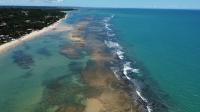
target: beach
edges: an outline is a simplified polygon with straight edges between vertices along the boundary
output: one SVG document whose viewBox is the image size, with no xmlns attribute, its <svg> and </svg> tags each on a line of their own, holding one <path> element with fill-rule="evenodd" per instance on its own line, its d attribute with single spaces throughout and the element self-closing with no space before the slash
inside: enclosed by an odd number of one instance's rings
<svg viewBox="0 0 200 112">
<path fill-rule="evenodd" d="M 58 21 L 47 27 L 45 27 L 41 30 L 35 31 L 33 31 L 29 34 L 27 34 L 17 39 L 13 40 L 10 42 L 8 42 L 2 45 L 0 45 L 0 53 L 6 52 L 7 51 L 12 48 L 14 48 L 19 45 L 27 41 L 31 40 L 36 37 L 37 37 L 42 34 L 45 33 L 49 32 L 58 26 L 61 22 L 62 21 L 66 19 L 67 19 L 67 14 L 66 16 Z"/>
<path fill-rule="evenodd" d="M 195 35 L 199 35 L 199 26 L 192 21 L 198 22 L 198 16 L 199 12 L 187 11 L 180 12 L 177 10 L 160 10 L 138 9 L 96 9 L 80 8 L 79 10 L 73 11 L 64 18 L 53 24 L 39 31 L 35 31 L 30 34 L 13 41 L 4 45 L 0 46 L 0 107 L 3 112 L 195 112 L 198 110 L 199 98 L 198 92 L 200 87 L 197 82 L 199 70 L 197 65 L 199 61 L 197 58 L 199 54 L 195 54 L 199 49 L 199 42 Z M 194 25 L 188 26 L 190 30 L 183 26 L 186 21 Z M 188 41 L 188 35 L 193 39 Z M 194 18 L 189 16 L 194 13 Z M 183 45 L 187 46 L 184 49 Z"/>
<path fill-rule="evenodd" d="M 83 112 L 120 111 L 134 112 L 137 110 L 134 101 L 126 90 L 126 83 L 117 79 L 110 68 L 109 63 L 117 60 L 108 51 L 107 47 L 97 34 L 104 33 L 99 30 L 105 27 L 98 25 L 94 28 L 92 24 L 96 24 L 96 21 L 91 18 L 88 21 L 86 16 L 82 16 L 87 19 L 82 19 L 74 23 L 76 24 L 66 23 L 68 19 L 65 18 L 60 20 L 52 25 L 40 31 L 36 31 L 10 43 L 3 45 L 1 52 L 4 53 L 6 60 L 11 58 L 12 63 L 8 63 L 13 73 L 9 73 L 17 78 L 4 77 L 1 85 L 14 80 L 14 85 L 8 86 L 12 88 L 13 92 L 19 93 L 18 95 L 8 94 L 6 89 L 0 96 L 1 97 L 12 98 L 14 101 L 7 99 L 4 101 L 9 103 L 4 110 L 5 112 L 9 112 L 9 107 L 13 105 L 16 112 L 32 111 L 37 112 L 51 111 L 62 112 L 68 111 L 73 112 Z M 28 102 L 22 94 L 28 94 L 34 101 Z M 20 89 L 16 87 L 29 80 L 30 82 Z M 4 74 L 8 74 L 7 68 L 1 73 Z M 2 70 L 7 65 L 0 65 Z M 9 52 L 5 52 L 10 49 L 13 49 Z M 28 106 L 28 110 L 23 108 Z M 0 59 L 3 64 L 4 60 Z M 69 20 L 73 20 L 70 16 Z M 26 91 L 27 87 L 30 91 Z M 19 92 L 25 90 L 23 93 Z M 0 104 L 0 106 L 4 105 L 5 104 Z"/>
<path fill-rule="evenodd" d="M 139 87 L 135 86 L 136 84 L 129 75 L 131 73 L 139 73 L 137 69 L 131 67 L 131 62 L 126 61 L 123 49 L 117 42 L 118 41 L 111 40 L 115 34 L 110 25 L 110 21 L 114 18 L 114 15 L 110 15 L 99 19 L 95 17 L 90 17 L 86 12 L 86 15 L 74 12 L 75 15 L 67 17 L 67 16 L 50 26 L 34 32 L 19 39 L 6 44 L 1 47 L 1 52 L 6 54 L 6 51 L 12 48 L 12 51 L 7 54 L 12 56 L 11 57 L 14 69 L 16 70 L 21 69 L 25 72 L 23 76 L 19 76 L 23 79 L 32 79 L 32 81 L 39 81 L 32 90 L 39 89 L 30 95 L 35 97 L 34 94 L 37 93 L 37 99 L 32 102 L 35 106 L 28 111 L 33 111 L 42 112 L 47 110 L 61 112 L 67 111 L 76 112 L 100 112 L 104 111 L 119 112 L 134 112 L 138 111 L 145 112 L 145 111 L 152 112 L 152 108 L 149 102 L 142 93 Z M 37 72 L 39 75 L 39 79 L 49 74 L 51 74 L 50 77 L 46 77 L 42 80 L 34 79 Z M 18 106 L 15 104 L 18 111 L 25 111 L 21 105 Z M 77 21 L 73 19 L 77 16 L 81 16 L 80 20 Z M 47 58 L 42 60 L 41 59 L 41 55 Z M 29 86 L 33 86 L 33 82 L 29 84 Z M 69 20 L 74 22 L 66 22 Z M 53 73 L 59 74 L 55 76 Z M 46 60 L 53 60 L 46 62 Z M 15 81 L 20 84 L 21 82 Z M 52 66 L 51 63 L 55 63 Z M 20 71 L 16 75 L 21 73 Z M 10 81 L 13 79 L 7 79 Z M 70 87 L 76 87 L 74 89 Z M 25 100 L 21 102 L 27 102 Z M 28 106 L 31 103 L 27 103 Z M 5 110 L 5 112 L 9 110 Z"/>
</svg>

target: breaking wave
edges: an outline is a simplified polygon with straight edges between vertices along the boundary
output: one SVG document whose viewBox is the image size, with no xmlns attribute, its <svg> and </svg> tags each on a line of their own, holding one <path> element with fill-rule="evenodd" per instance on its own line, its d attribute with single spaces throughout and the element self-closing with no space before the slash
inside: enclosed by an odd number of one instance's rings
<svg viewBox="0 0 200 112">
<path fill-rule="evenodd" d="M 145 109 L 145 111 L 149 112 L 153 112 L 153 109 L 150 102 L 142 93 L 143 92 L 140 86 L 141 85 L 137 83 L 140 81 L 136 78 L 134 78 L 134 76 L 140 73 L 138 68 L 134 68 L 133 63 L 127 59 L 126 55 L 125 57 L 125 52 L 123 48 L 117 41 L 113 41 L 112 37 L 114 37 L 116 35 L 112 30 L 110 22 L 114 16 L 115 15 L 110 15 L 112 16 L 106 17 L 103 20 L 103 21 L 105 28 L 105 32 L 106 30 L 107 37 L 104 41 L 105 45 L 109 48 L 111 49 L 111 51 L 115 57 L 116 56 L 119 60 L 119 62 L 118 64 L 114 64 L 111 68 L 111 69 L 118 80 L 124 79 L 129 81 L 134 87 L 135 89 L 136 87 L 135 92 L 138 98 L 139 99 L 136 99 L 141 101 Z"/>
</svg>

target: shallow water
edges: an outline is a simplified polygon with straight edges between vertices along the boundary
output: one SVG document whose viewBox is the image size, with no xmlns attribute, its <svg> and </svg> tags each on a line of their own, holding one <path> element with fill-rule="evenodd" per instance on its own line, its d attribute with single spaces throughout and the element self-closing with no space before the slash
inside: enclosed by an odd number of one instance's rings
<svg viewBox="0 0 200 112">
<path fill-rule="evenodd" d="M 199 23 L 200 16 L 200 12 L 196 10 L 170 10 L 126 9 L 103 9 L 99 10 L 91 10 L 86 12 L 98 18 L 104 17 L 104 19 L 107 36 L 105 44 L 123 61 L 116 64 L 120 66 L 114 66 L 114 71 L 120 74 L 123 68 L 123 73 L 128 80 L 135 79 L 140 81 L 138 82 L 133 81 L 135 86 L 139 86 L 139 91 L 143 93 L 136 96 L 142 96 L 138 99 L 148 100 L 149 106 L 154 108 L 153 111 L 161 111 L 156 108 L 165 108 L 162 111 L 178 112 L 195 112 L 200 111 L 199 105 L 200 99 L 199 95 L 200 86 L 198 82 L 200 70 L 199 65 L 200 61 L 198 57 L 200 57 L 199 51 L 200 21 Z M 129 67 L 128 63 L 131 63 Z"/>
<path fill-rule="evenodd" d="M 102 111 L 129 112 L 133 112 L 137 110 L 152 112 L 195 112 L 199 111 L 200 100 L 199 95 L 200 86 L 198 83 L 200 70 L 199 66 L 199 38 L 199 11 L 159 10 L 116 9 L 80 9 L 80 10 L 72 12 L 67 20 L 62 21 L 62 28 L 66 25 L 73 25 L 74 31 L 60 30 L 53 30 L 4 53 L 0 55 L 0 107 L 2 112 L 63 112 L 67 111 L 74 112 L 98 112 Z"/>
<path fill-rule="evenodd" d="M 83 14 L 78 11 L 71 13 L 70 18 L 61 22 L 61 26 L 56 27 L 55 29 L 47 33 L 40 35 L 32 40 L 22 44 L 13 49 L 10 50 L 0 56 L 0 72 L 1 76 L 0 80 L 0 107 L 3 112 L 64 112 L 68 111 L 73 112 L 88 112 L 113 111 L 126 111 L 131 112 L 135 111 L 135 107 L 133 106 L 133 102 L 127 92 L 123 90 L 124 83 L 117 80 L 110 68 L 109 64 L 113 57 L 112 56 L 105 45 L 102 37 L 106 36 L 102 29 L 103 27 L 101 23 L 103 19 L 101 16 L 101 18 L 90 16 L 90 13 Z M 62 30 L 58 28 L 66 28 L 62 25 L 74 26 L 72 31 Z M 93 27 L 95 23 L 96 27 Z"/>
<path fill-rule="evenodd" d="M 4 54 L 1 54 L 0 59 L 0 72 L 1 76 L 0 81 L 0 99 L 1 99 L 0 103 L 1 111 L 6 112 L 30 112 L 35 111 L 39 104 L 47 106 L 42 103 L 50 103 L 47 101 L 42 102 L 41 99 L 46 95 L 45 91 L 49 91 L 48 87 L 49 88 L 53 88 L 53 86 L 60 86 L 53 83 L 60 81 L 59 78 L 67 82 L 63 82 L 62 86 L 66 85 L 77 85 L 77 87 L 82 87 L 82 83 L 79 81 L 80 77 L 79 72 L 74 73 L 74 69 L 78 69 L 76 66 L 72 66 L 73 63 L 77 63 L 79 65 L 79 69 L 84 68 L 87 61 L 87 56 L 83 56 L 82 58 L 75 60 L 69 59 L 59 53 L 63 46 L 71 44 L 67 39 L 68 32 L 60 32 L 52 31 L 45 34 L 41 35 L 34 39 L 21 45 L 20 45 Z M 55 91 L 51 91 L 47 94 L 56 94 Z M 65 90 L 64 88 L 61 92 L 62 95 Z M 61 100 L 62 96 L 60 94 L 61 98 L 57 98 L 57 100 Z M 51 108 L 55 108 L 53 104 Z M 54 104 L 59 103 L 55 101 Z M 66 19 L 63 23 L 65 24 Z"/>
</svg>

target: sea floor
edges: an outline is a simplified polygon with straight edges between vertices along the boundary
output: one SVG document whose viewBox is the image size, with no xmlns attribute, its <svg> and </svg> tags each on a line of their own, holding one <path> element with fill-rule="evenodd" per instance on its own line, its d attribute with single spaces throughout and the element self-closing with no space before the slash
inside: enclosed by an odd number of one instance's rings
<svg viewBox="0 0 200 112">
<path fill-rule="evenodd" d="M 110 62 L 115 61 L 115 58 L 109 52 L 101 37 L 103 33 L 100 26 L 92 27 L 92 17 L 85 17 L 85 18 L 75 22 L 74 24 L 67 24 L 68 20 L 63 20 L 60 26 L 47 33 L 40 35 L 32 40 L 26 42 L 0 55 L 0 107 L 2 112 L 109 112 L 135 112 L 136 108 L 132 99 L 126 90 L 125 82 L 118 80 L 110 68 Z M 64 30 L 68 26 L 73 27 L 72 30 Z"/>
</svg>

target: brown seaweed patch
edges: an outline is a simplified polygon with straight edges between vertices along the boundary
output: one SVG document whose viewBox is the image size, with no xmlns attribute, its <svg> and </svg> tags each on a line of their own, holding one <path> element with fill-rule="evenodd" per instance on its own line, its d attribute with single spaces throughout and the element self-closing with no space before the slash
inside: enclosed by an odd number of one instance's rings
<svg viewBox="0 0 200 112">
<path fill-rule="evenodd" d="M 83 72 L 83 77 L 87 84 L 92 87 L 98 89 L 100 94 L 97 96 L 92 97 L 88 97 L 86 104 L 86 107 L 84 112 L 130 112 L 136 112 L 136 109 L 132 101 L 131 102 L 132 98 L 124 91 L 123 86 L 125 86 L 123 82 L 117 80 L 113 73 L 110 69 L 108 63 L 113 59 L 111 55 L 107 54 L 107 52 L 104 52 L 104 46 L 98 45 L 93 45 L 92 49 L 91 50 L 92 59 L 88 62 L 86 68 Z M 100 41 L 94 40 L 98 43 Z"/>
<path fill-rule="evenodd" d="M 71 33 L 71 35 L 69 37 L 72 42 L 81 44 L 83 47 L 85 43 L 85 40 L 83 36 L 77 32 L 75 32 Z"/>
<path fill-rule="evenodd" d="M 136 109 L 135 108 L 133 105 L 132 100 L 131 102 L 130 96 L 126 95 L 128 94 L 126 93 L 122 90 L 117 89 L 115 90 L 107 89 L 109 90 L 105 90 L 99 98 L 99 99 L 103 104 L 104 108 L 108 111 L 115 112 L 135 112 Z"/>
<path fill-rule="evenodd" d="M 76 46 L 84 47 L 85 45 L 86 40 L 84 39 L 87 37 L 84 36 L 85 30 L 88 24 L 88 22 L 86 21 L 82 21 L 84 22 L 81 22 L 74 26 L 73 30 L 71 31 L 68 38 L 75 44 L 76 44 Z"/>
<path fill-rule="evenodd" d="M 79 49 L 77 49 L 73 47 L 67 47 L 63 48 L 60 52 L 60 54 L 65 56 L 66 57 L 70 59 L 78 59 L 82 57 L 83 55 L 82 56 L 82 51 Z"/>
<path fill-rule="evenodd" d="M 103 105 L 100 100 L 99 100 L 95 98 L 91 98 L 87 99 L 86 105 L 87 105 L 84 112 L 105 112 L 105 107 L 104 109 Z"/>
<path fill-rule="evenodd" d="M 109 68 L 108 68 L 103 65 L 100 65 L 98 64 L 102 62 L 96 63 L 96 61 L 92 60 L 90 60 L 87 64 L 86 69 L 87 70 L 83 71 L 83 77 L 86 82 L 91 86 L 96 87 L 106 87 L 114 81 L 116 81 L 115 76 L 114 78 L 112 72 L 110 72 Z"/>
<path fill-rule="evenodd" d="M 44 90 L 42 99 L 40 103 L 38 105 L 35 111 L 36 112 L 48 112 L 46 111 L 54 107 L 57 107 L 55 112 L 82 112 L 84 109 L 85 95 L 88 90 L 88 89 L 86 86 L 78 84 L 75 84 L 72 80 L 71 82 L 73 74 L 70 75 L 67 75 L 61 76 L 57 78 L 45 81 L 44 81 L 43 85 L 45 86 L 45 90 Z"/>
<path fill-rule="evenodd" d="M 83 53 L 85 46 L 85 39 L 84 34 L 83 34 L 88 23 L 89 22 L 81 22 L 77 24 L 69 34 L 68 38 L 72 41 L 72 46 L 67 46 L 66 48 L 66 46 L 61 49 L 60 54 L 61 54 L 67 57 L 67 58 L 74 59 L 78 59 L 82 57 L 84 53 Z"/>
<path fill-rule="evenodd" d="M 71 59 L 78 59 L 82 57 L 83 55 L 84 57 L 85 51 L 84 53 L 85 49 L 85 44 L 83 43 L 74 43 L 71 45 L 65 45 L 61 46 L 61 49 L 60 54 L 61 54 Z"/>
<path fill-rule="evenodd" d="M 70 106 L 66 106 L 68 107 L 64 106 L 60 108 L 55 112 L 83 112 L 84 108 L 84 107 Z"/>
<path fill-rule="evenodd" d="M 96 94 L 96 96 L 89 96 L 86 102 L 86 107 L 84 111 L 85 112 L 129 112 L 135 112 L 135 110 L 136 110 L 130 97 L 122 88 L 123 83 L 117 80 L 116 79 L 111 71 L 105 66 L 104 67 L 104 62 L 97 62 L 93 60 L 94 61 L 90 60 L 92 61 L 88 62 L 86 69 L 83 73 L 83 76 L 87 84 L 88 82 L 89 86 L 93 87 L 93 90 L 98 89 L 100 94 Z"/>
<path fill-rule="evenodd" d="M 24 69 L 30 69 L 31 67 L 34 63 L 34 61 L 31 55 L 24 52 L 25 51 L 19 50 L 12 53 L 14 54 L 12 56 L 13 60 L 14 64 L 15 63 L 20 67 Z"/>
</svg>

